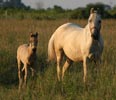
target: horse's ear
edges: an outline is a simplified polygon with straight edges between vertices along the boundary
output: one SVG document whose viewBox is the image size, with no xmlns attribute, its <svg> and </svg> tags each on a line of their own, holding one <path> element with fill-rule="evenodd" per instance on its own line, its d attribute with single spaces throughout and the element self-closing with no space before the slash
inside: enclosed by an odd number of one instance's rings
<svg viewBox="0 0 116 100">
<path fill-rule="evenodd" d="M 90 14 L 94 13 L 94 8 L 92 8 L 91 7 Z"/>
</svg>

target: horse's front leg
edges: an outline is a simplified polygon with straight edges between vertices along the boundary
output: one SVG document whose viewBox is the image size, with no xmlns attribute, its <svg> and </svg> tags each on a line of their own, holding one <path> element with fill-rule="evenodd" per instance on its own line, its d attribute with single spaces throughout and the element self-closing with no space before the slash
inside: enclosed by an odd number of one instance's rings
<svg viewBox="0 0 116 100">
<path fill-rule="evenodd" d="M 101 57 L 99 57 L 99 58 L 94 60 L 95 66 L 94 70 L 95 70 L 96 73 L 99 73 L 100 71 L 100 67 L 102 60 L 101 62 Z"/>
<path fill-rule="evenodd" d="M 84 84 L 86 82 L 87 70 L 87 57 L 84 57 L 83 60 L 83 66 L 84 74 L 83 78 Z"/>
</svg>

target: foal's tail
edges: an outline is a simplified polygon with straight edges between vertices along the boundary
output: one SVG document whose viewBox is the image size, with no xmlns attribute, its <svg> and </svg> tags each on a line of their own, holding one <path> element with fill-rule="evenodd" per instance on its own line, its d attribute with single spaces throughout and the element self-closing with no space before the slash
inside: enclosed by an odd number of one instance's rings
<svg viewBox="0 0 116 100">
<path fill-rule="evenodd" d="M 50 39 L 48 45 L 48 62 L 51 60 L 56 59 L 56 56 L 54 48 L 54 34 L 53 34 Z"/>
</svg>

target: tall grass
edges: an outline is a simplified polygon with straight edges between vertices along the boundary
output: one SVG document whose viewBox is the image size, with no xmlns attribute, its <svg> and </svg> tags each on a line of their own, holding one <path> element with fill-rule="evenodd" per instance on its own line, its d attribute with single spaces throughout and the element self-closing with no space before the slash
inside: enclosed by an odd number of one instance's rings
<svg viewBox="0 0 116 100">
<path fill-rule="evenodd" d="M 68 22 L 72 22 L 80 24 L 81 26 L 85 26 L 87 22 L 86 20 L 49 20 L 51 21 L 45 20 L 40 20 L 42 21 L 36 20 L 17 20 L 9 19 L 11 20 L 3 19 L 5 20 L 0 20 L 0 100 L 116 100 L 116 60 L 115 62 L 116 56 L 116 25 L 115 20 L 103 20 L 102 24 L 102 28 L 101 32 L 103 36 L 105 45 L 102 60 L 102 64 L 98 66 L 96 66 L 92 63 L 88 63 L 88 74 L 87 76 L 88 80 L 86 84 L 83 83 L 83 68 L 81 63 L 75 63 L 66 71 L 63 83 L 57 81 L 56 72 L 56 66 L 55 62 L 50 63 L 52 64 L 48 64 L 46 63 L 47 55 L 47 47 L 48 41 L 51 35 L 56 29 L 56 28 L 64 23 Z M 18 80 L 17 71 L 16 54 L 17 48 L 20 44 L 27 43 L 28 43 L 29 36 L 29 32 L 39 32 L 39 41 L 37 54 L 38 56 L 38 64 L 37 62 L 38 71 L 36 79 L 32 80 L 34 79 L 29 78 L 26 90 L 23 90 L 22 93 L 18 93 Z M 99 71 L 100 72 L 96 73 L 95 68 L 99 66 Z"/>
</svg>

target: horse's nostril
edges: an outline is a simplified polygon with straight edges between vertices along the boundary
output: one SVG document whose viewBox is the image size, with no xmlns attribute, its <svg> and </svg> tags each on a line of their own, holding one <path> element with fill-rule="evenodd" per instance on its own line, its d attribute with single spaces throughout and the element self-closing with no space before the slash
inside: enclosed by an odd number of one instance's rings
<svg viewBox="0 0 116 100">
<path fill-rule="evenodd" d="M 91 35 L 93 39 L 98 40 L 99 37 L 98 34 L 93 34 Z"/>
</svg>

